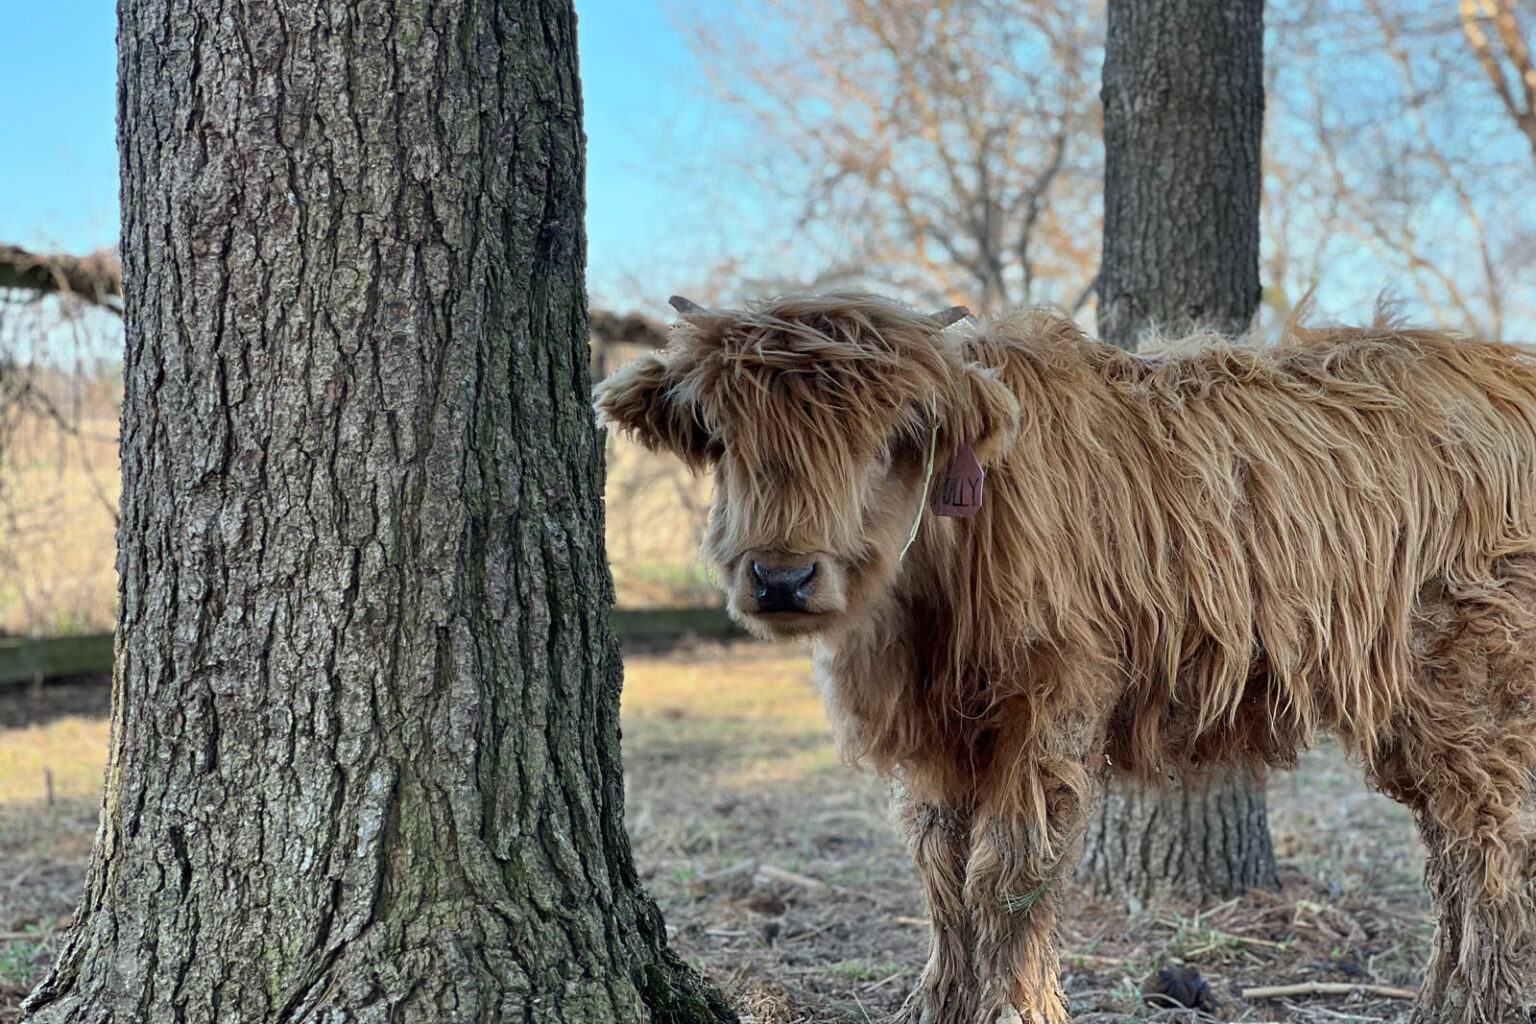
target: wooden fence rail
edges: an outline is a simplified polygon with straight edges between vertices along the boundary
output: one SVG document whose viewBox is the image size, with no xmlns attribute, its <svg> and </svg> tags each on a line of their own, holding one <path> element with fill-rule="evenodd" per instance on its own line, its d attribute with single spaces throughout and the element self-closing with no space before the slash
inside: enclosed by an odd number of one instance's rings
<svg viewBox="0 0 1536 1024">
<path fill-rule="evenodd" d="M 113 636 L 109 633 L 51 638 L 0 638 L 0 684 L 30 681 L 40 682 L 51 678 L 75 675 L 110 673 L 113 657 Z"/>
<path fill-rule="evenodd" d="M 0 637 L 0 685 L 21 682 L 40 682 L 53 678 L 77 675 L 107 674 L 111 671 L 113 656 L 113 636 L 108 633 L 50 638 Z M 721 608 L 686 608 L 682 609 L 613 609 L 610 624 L 620 638 L 652 638 L 690 634 L 705 636 L 738 636 L 739 630 Z"/>
</svg>

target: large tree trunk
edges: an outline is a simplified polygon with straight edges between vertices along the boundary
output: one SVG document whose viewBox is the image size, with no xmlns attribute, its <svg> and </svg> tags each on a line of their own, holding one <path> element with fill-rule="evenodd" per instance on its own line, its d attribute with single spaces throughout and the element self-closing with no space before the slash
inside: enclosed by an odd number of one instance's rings
<svg viewBox="0 0 1536 1024">
<path fill-rule="evenodd" d="M 1104 110 L 1105 170 L 1103 254 L 1098 290 L 1099 332 L 1109 342 L 1131 350 L 1151 325 L 1176 331 L 1201 326 L 1232 332 L 1247 330 L 1259 304 L 1260 156 L 1264 109 L 1262 0 L 1110 0 L 1101 96 Z"/>
<path fill-rule="evenodd" d="M 580 109 L 571 0 L 241 4 L 213 9 L 192 0 L 123 0 L 120 12 L 120 133 L 127 354 L 121 453 L 120 605 L 112 738 L 101 827 L 80 910 L 58 963 L 27 1004 L 34 1021 L 713 1021 L 732 1015 L 665 947 L 660 914 L 639 889 L 623 827 L 618 705 L 621 664 L 605 619 L 612 595 L 603 549 L 600 453 L 588 399 Z"/>
<path fill-rule="evenodd" d="M 1255 886 L 1275 887 L 1277 879 L 1262 782 L 1240 770 L 1163 789 L 1153 789 L 1113 779 L 1093 814 L 1078 877 L 1097 893 L 1117 896 L 1139 907 L 1165 896 L 1202 903 L 1214 897 L 1241 893 Z"/>
<path fill-rule="evenodd" d="M 1105 206 L 1102 268 L 1098 286 L 1100 333 L 1113 344 L 1132 350 L 1149 327 L 1178 332 L 1198 325 L 1235 333 L 1248 329 L 1260 299 L 1258 260 L 1261 144 L 1263 115 L 1262 0 L 1110 0 L 1102 90 L 1105 138 Z M 1261 780 L 1236 772 L 1179 788 L 1145 794 L 1123 780 L 1113 780 L 1095 813 L 1081 875 L 1098 891 L 1142 900 L 1163 892 L 1198 899 L 1276 883 Z"/>
</svg>

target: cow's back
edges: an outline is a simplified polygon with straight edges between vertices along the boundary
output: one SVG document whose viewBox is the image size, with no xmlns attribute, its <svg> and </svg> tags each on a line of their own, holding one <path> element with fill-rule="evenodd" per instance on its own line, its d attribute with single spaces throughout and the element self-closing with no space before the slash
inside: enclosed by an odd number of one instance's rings
<svg viewBox="0 0 1536 1024">
<path fill-rule="evenodd" d="M 1382 327 L 1303 332 L 1272 349 L 1213 344 L 1143 359 L 1061 335 L 1044 342 L 1013 322 L 980 349 L 1019 390 L 1027 426 L 998 483 L 1016 520 L 992 525 L 1000 538 L 1027 537 L 1037 556 L 1066 560 L 1037 574 L 1030 587 L 1056 608 L 1038 609 L 1036 630 L 1066 622 L 1066 645 L 1097 642 L 1115 648 L 1096 652 L 1124 669 L 1108 748 L 1117 762 L 1152 773 L 1164 759 L 1229 760 L 1238 750 L 1272 763 L 1285 761 L 1321 726 L 1368 738 L 1384 722 L 1413 675 L 1414 618 L 1424 593 L 1438 593 L 1447 581 L 1483 579 L 1511 552 L 1536 550 L 1536 371 L 1529 356 L 1513 348 Z"/>
</svg>

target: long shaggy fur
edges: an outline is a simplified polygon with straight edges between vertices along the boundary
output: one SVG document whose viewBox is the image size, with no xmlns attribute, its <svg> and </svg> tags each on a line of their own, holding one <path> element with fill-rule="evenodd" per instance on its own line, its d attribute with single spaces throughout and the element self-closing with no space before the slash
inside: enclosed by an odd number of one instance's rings
<svg viewBox="0 0 1536 1024">
<path fill-rule="evenodd" d="M 1216 764 L 1288 765 L 1320 728 L 1337 733 L 1377 785 L 1416 812 L 1432 852 L 1429 879 L 1443 921 L 1419 1013 L 1428 1020 L 1516 1021 L 1529 997 L 1536 818 L 1536 364 L 1523 350 L 1378 322 L 1369 327 L 1290 331 L 1278 345 L 1259 348 L 1199 337 L 1147 358 L 1090 341 L 1066 320 L 1036 311 L 946 330 L 883 299 L 837 296 L 770 303 L 746 313 L 696 313 L 679 326 L 669 350 L 606 384 L 598 402 L 610 420 L 716 474 L 719 494 L 705 550 L 722 567 L 746 549 L 834 552 L 848 567 L 845 613 L 817 639 L 817 667 L 846 752 L 903 781 L 906 825 L 935 916 L 934 958 L 912 1005 L 913 1021 L 1006 1021 L 1011 1011 L 1064 1020 L 1051 935 L 1055 895 L 1076 856 L 1097 776 L 1107 763 L 1150 779 Z M 897 552 L 922 498 L 921 455 L 936 421 L 940 462 L 970 440 L 989 466 L 984 504 L 973 519 L 925 519 L 904 563 Z"/>
</svg>

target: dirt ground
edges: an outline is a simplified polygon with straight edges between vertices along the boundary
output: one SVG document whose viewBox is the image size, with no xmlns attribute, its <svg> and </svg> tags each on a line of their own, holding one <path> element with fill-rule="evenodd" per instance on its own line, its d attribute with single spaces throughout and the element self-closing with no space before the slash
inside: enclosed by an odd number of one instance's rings
<svg viewBox="0 0 1536 1024">
<path fill-rule="evenodd" d="M 646 883 L 665 911 L 674 944 L 729 993 L 746 1021 L 770 1024 L 865 1024 L 897 1011 L 926 958 L 927 925 L 915 877 L 890 816 L 888 785 L 838 763 L 805 658 L 767 645 L 736 644 L 730 647 L 696 645 L 669 657 L 630 658 L 625 713 L 630 829 Z M 1329 745 L 1305 755 L 1297 770 L 1270 779 L 1270 810 L 1283 884 L 1280 893 L 1258 892 L 1211 907 L 1168 906 L 1136 909 L 1070 896 L 1063 926 L 1065 983 L 1077 1022 L 1104 1022 L 1213 1016 L 1240 1021 L 1387 1021 L 1407 1018 L 1410 1001 L 1372 996 L 1358 986 L 1413 987 L 1418 979 L 1432 930 L 1421 882 L 1422 856 L 1408 812 L 1368 789 L 1336 748 Z M 1215 1005 L 1204 1013 L 1160 1007 L 1142 996 L 1143 982 L 1165 967 L 1192 966 L 1211 988 Z M 1241 989 L 1305 982 L 1347 983 L 1353 990 L 1340 995 L 1243 1000 Z"/>
<path fill-rule="evenodd" d="M 916 881 L 889 815 L 887 784 L 841 766 L 833 750 L 805 655 L 797 650 L 741 642 L 727 645 L 697 643 L 628 657 L 624 719 L 630 828 L 641 873 L 665 912 L 674 945 L 729 994 L 747 1024 L 868 1024 L 896 1012 L 922 966 L 927 927 Z M 1065 981 L 1077 1022 L 1113 1022 L 1209 1019 L 1368 1024 L 1407 1018 L 1410 1001 L 1370 994 L 1364 986 L 1415 986 L 1432 930 L 1419 881 L 1422 859 L 1407 812 L 1367 790 L 1336 749 L 1325 745 L 1270 782 L 1271 823 L 1281 861 L 1282 891 L 1258 892 L 1208 908 L 1173 906 L 1134 909 L 1070 897 L 1063 931 Z M 96 824 L 96 785 L 106 736 L 107 688 L 99 681 L 49 687 L 40 698 L 24 689 L 0 690 L 0 1024 L 16 1020 L 16 1005 L 53 957 L 77 899 Z M 1166 1008 L 1142 995 L 1144 981 L 1166 967 L 1192 966 L 1209 985 L 1214 1001 L 1203 1011 Z M 1342 994 L 1243 999 L 1243 988 L 1309 982 L 1344 983 Z"/>
</svg>

